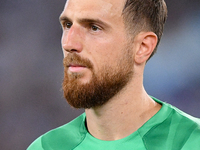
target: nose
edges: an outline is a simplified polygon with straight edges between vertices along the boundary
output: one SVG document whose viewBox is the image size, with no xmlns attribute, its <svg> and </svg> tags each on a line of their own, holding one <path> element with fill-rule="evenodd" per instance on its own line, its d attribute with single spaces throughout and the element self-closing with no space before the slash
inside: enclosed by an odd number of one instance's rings
<svg viewBox="0 0 200 150">
<path fill-rule="evenodd" d="M 61 40 L 64 56 L 66 52 L 70 52 L 70 53 L 74 52 L 79 53 L 81 52 L 83 48 L 82 44 L 81 31 L 78 27 L 71 26 L 71 28 L 67 30 L 64 30 L 62 36 L 62 42 Z"/>
</svg>

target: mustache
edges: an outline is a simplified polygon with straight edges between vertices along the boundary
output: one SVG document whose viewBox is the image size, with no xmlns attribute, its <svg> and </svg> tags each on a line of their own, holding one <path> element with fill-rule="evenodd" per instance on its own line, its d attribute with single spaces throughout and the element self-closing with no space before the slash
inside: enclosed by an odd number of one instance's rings
<svg viewBox="0 0 200 150">
<path fill-rule="evenodd" d="M 92 69 L 93 67 L 93 66 L 90 60 L 86 58 L 84 58 L 79 55 L 75 53 L 70 53 L 63 59 L 63 63 L 64 67 L 69 67 L 71 65 L 78 65 L 86 67 Z"/>
</svg>

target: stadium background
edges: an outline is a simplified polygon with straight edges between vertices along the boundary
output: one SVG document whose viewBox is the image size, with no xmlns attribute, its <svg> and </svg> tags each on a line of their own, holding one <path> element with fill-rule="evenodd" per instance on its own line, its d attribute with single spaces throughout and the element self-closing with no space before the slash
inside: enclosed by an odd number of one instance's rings
<svg viewBox="0 0 200 150">
<path fill-rule="evenodd" d="M 62 59 L 63 59 L 60 42 L 62 32 L 58 20 L 58 18 L 65 4 L 65 0 L 56 0 L 52 1 L 42 0 L 0 0 L 0 146 L 2 150 L 23 150 L 36 138 L 40 135 L 51 129 L 67 123 L 78 115 L 84 111 L 70 108 L 62 96 L 61 86 L 63 74 Z M 162 100 L 172 104 L 192 115 L 200 118 L 200 48 L 200 0 L 166 0 L 168 5 L 169 13 L 165 31 L 157 53 L 147 64 L 144 77 L 144 84 L 148 93 Z"/>
</svg>

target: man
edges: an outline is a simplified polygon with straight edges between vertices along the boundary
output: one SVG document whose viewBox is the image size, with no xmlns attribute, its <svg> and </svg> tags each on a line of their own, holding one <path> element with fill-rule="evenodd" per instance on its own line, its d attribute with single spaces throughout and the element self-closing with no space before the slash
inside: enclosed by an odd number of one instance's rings
<svg viewBox="0 0 200 150">
<path fill-rule="evenodd" d="M 167 15 L 167 9 L 164 0 L 68 0 L 64 9 L 60 17 L 60 21 L 63 29 L 62 41 L 62 45 L 64 57 L 64 76 L 63 87 L 64 95 L 70 105 L 75 108 L 84 108 L 86 112 L 71 122 L 65 125 L 48 132 L 40 137 L 29 146 L 28 150 L 130 150 L 192 150 L 200 150 L 200 120 L 186 114 L 174 107 L 149 96 L 146 92 L 143 86 L 143 75 L 145 64 L 155 52 L 163 32 L 163 28 Z"/>
</svg>

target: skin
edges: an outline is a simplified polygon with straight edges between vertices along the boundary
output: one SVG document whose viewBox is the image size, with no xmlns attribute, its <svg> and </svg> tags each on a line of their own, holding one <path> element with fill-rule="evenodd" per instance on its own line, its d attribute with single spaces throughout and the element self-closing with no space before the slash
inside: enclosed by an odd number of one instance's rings
<svg viewBox="0 0 200 150">
<path fill-rule="evenodd" d="M 87 127 L 90 134 L 99 139 L 104 140 L 117 140 L 128 136 L 139 128 L 154 115 L 158 112 L 161 106 L 150 98 L 143 87 L 143 75 L 145 64 L 155 47 L 157 42 L 157 36 L 152 32 L 142 32 L 135 36 L 134 40 L 130 41 L 131 38 L 127 34 L 121 13 L 124 5 L 125 1 L 121 0 L 100 0 L 96 1 L 92 0 L 68 0 L 60 17 L 60 21 L 63 28 L 62 42 L 63 53 L 65 58 L 70 53 L 76 53 L 85 58 L 89 59 L 93 65 L 95 73 L 101 72 L 105 67 L 116 68 L 117 62 L 123 54 L 124 48 L 128 43 L 132 51 L 132 56 L 134 64 L 132 70 L 134 72 L 132 77 L 126 86 L 103 106 L 87 109 L 85 110 L 86 114 Z M 82 84 L 89 82 L 91 78 L 91 71 L 87 67 L 81 66 L 77 66 L 76 64 L 72 64 L 68 71 L 70 73 L 81 73 L 82 77 L 79 79 Z"/>
</svg>

